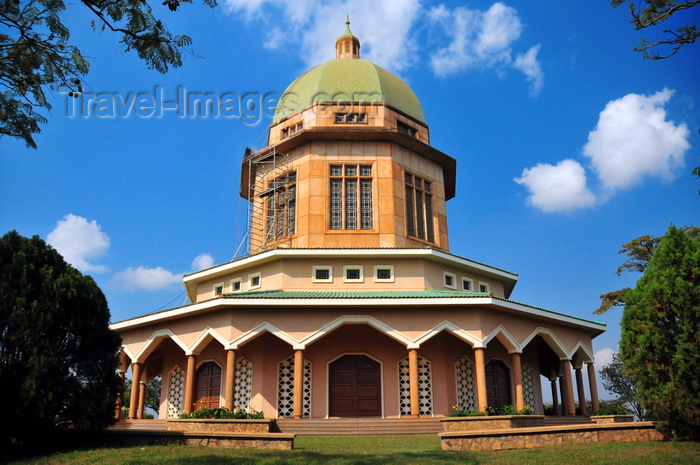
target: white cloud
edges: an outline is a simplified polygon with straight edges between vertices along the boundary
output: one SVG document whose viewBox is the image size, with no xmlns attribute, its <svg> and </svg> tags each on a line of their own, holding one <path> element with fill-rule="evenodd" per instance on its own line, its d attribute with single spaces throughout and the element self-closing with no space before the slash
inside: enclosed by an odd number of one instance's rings
<svg viewBox="0 0 700 465">
<path fill-rule="evenodd" d="M 523 72 L 530 83 L 529 93 L 532 98 L 538 95 L 544 86 L 544 75 L 541 69 L 540 63 L 537 60 L 537 55 L 541 47 L 539 44 L 531 48 L 524 54 L 519 54 L 516 58 L 513 64 L 513 67 Z"/>
<path fill-rule="evenodd" d="M 264 44 L 265 48 L 287 50 L 301 46 L 298 52 L 308 66 L 314 66 L 333 58 L 335 40 L 343 33 L 346 12 L 352 21 L 351 30 L 361 41 L 361 56 L 395 72 L 405 69 L 414 63 L 413 54 L 417 45 L 409 33 L 421 14 L 420 0 L 408 0 L 400 2 L 389 0 L 367 0 L 354 2 L 337 0 L 324 1 L 314 0 L 225 0 L 225 8 L 230 12 L 243 14 L 248 21 L 256 21 L 266 25 L 275 24 L 268 32 Z M 284 17 L 284 21 L 277 20 Z"/>
<path fill-rule="evenodd" d="M 684 153 L 691 146 L 688 142 L 689 130 L 685 124 L 676 125 L 671 121 L 666 121 L 666 113 L 664 107 L 673 94 L 672 90 L 665 89 L 651 96 L 628 94 L 620 99 L 609 102 L 601 113 L 596 128 L 589 133 L 588 142 L 584 147 L 584 155 L 590 158 L 593 168 L 600 179 L 607 194 L 616 189 L 626 189 L 641 183 L 645 176 L 659 178 L 664 181 L 671 181 L 675 176 L 674 171 L 678 168 L 684 166 Z"/>
<path fill-rule="evenodd" d="M 684 153 L 691 147 L 688 141 L 689 131 L 684 123 L 676 125 L 671 121 L 667 121 L 664 106 L 671 98 L 673 91 L 666 89 L 651 96 L 629 94 L 617 100 L 610 101 L 601 113 L 595 129 L 589 133 L 588 142 L 583 148 L 584 155 L 590 159 L 592 169 L 600 183 L 600 192 L 594 194 L 587 186 L 587 177 L 584 168 L 575 160 L 565 160 L 554 166 L 547 164 L 539 164 L 532 168 L 525 169 L 521 177 L 513 180 L 527 187 L 530 192 L 527 203 L 547 212 L 561 211 L 593 206 L 610 199 L 617 190 L 628 189 L 641 183 L 646 177 L 657 178 L 667 182 L 674 180 L 676 168 L 684 166 Z"/>
<path fill-rule="evenodd" d="M 151 268 L 141 266 L 137 267 L 130 267 L 123 271 L 115 273 L 112 281 L 123 290 L 129 291 L 140 290 L 156 290 L 163 289 L 182 282 L 182 275 L 178 275 L 166 270 L 161 267 Z"/>
<path fill-rule="evenodd" d="M 577 208 L 590 207 L 596 204 L 596 198 L 587 187 L 585 170 L 579 163 L 573 160 L 568 159 L 560 162 L 555 166 L 548 164 L 539 164 L 534 167 L 524 170 L 520 178 L 513 179 L 518 183 L 527 187 L 530 193 L 527 202 L 532 205 L 546 212 L 565 211 Z"/>
<path fill-rule="evenodd" d="M 443 5 L 431 8 L 427 14 L 430 24 L 443 30 L 450 42 L 447 46 L 439 49 L 432 54 L 431 67 L 437 76 L 447 76 L 474 68 L 480 69 L 493 68 L 501 75 L 509 66 L 522 71 L 530 83 L 530 96 L 536 96 L 541 91 L 544 81 L 540 64 L 536 59 L 541 45 L 532 46 L 527 53 L 517 55 L 513 61 L 511 45 L 520 37 L 523 27 L 516 10 L 498 1 L 485 11 L 473 10 L 463 7 L 458 7 L 451 11 Z"/>
<path fill-rule="evenodd" d="M 471 68 L 495 68 L 500 75 L 511 66 L 524 72 L 527 80 L 531 82 L 530 92 L 535 95 L 542 87 L 542 72 L 537 59 L 538 46 L 512 60 L 511 44 L 520 37 L 522 26 L 516 10 L 498 1 L 485 11 L 471 10 L 460 6 L 452 10 L 442 5 L 427 9 L 422 6 L 420 0 L 355 0 L 225 0 L 226 11 L 243 15 L 247 21 L 260 23 L 267 29 L 263 45 L 267 49 L 296 50 L 310 68 L 334 57 L 333 46 L 344 29 L 343 23 L 347 12 L 352 22 L 351 30 L 361 41 L 361 56 L 393 72 L 402 72 L 419 62 L 419 34 L 427 34 L 433 39 L 446 39 L 450 44 L 437 50 L 429 50 L 432 71 L 439 76 L 447 76 Z"/>
<path fill-rule="evenodd" d="M 193 261 L 191 267 L 193 271 L 199 271 L 210 268 L 214 265 L 214 259 L 211 255 L 204 253 L 197 256 Z"/>
<path fill-rule="evenodd" d="M 101 226 L 97 224 L 95 220 L 89 222 L 85 218 L 68 213 L 63 220 L 58 221 L 56 227 L 47 237 L 47 242 L 59 252 L 64 258 L 69 263 L 82 272 L 103 273 L 109 271 L 108 267 L 89 263 L 86 261 L 102 257 L 110 247 L 110 240 L 106 233 L 101 231 Z"/>
<path fill-rule="evenodd" d="M 599 371 L 602 367 L 611 363 L 613 355 L 617 352 L 611 348 L 603 348 L 595 353 L 595 363 Z"/>
</svg>

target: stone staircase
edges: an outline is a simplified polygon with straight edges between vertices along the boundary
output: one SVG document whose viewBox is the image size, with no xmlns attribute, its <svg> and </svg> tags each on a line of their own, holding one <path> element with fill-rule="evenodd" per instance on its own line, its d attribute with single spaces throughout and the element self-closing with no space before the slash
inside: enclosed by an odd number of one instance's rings
<svg viewBox="0 0 700 465">
<path fill-rule="evenodd" d="M 594 423 L 591 421 L 589 416 L 579 415 L 574 416 L 544 416 L 544 424 L 546 427 L 553 426 L 576 425 L 577 424 L 590 424 Z"/>
<path fill-rule="evenodd" d="M 168 429 L 166 420 L 149 419 L 145 420 L 132 420 L 122 419 L 110 427 L 110 429 L 119 430 L 132 430 L 145 431 L 165 431 Z"/>
<path fill-rule="evenodd" d="M 384 436 L 413 435 L 436 435 L 444 430 L 438 418 L 397 418 L 393 419 L 371 418 L 310 419 L 304 419 L 298 420 L 281 418 L 277 420 L 278 429 L 284 433 L 296 434 L 298 436 Z"/>
</svg>

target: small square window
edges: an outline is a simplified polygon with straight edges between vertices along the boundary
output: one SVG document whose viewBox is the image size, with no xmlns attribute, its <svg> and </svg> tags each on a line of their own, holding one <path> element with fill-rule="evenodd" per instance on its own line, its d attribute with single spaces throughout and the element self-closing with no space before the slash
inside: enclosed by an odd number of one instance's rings
<svg viewBox="0 0 700 465">
<path fill-rule="evenodd" d="M 223 294 L 224 285 L 223 281 L 222 283 L 218 283 L 213 285 L 213 297 L 216 297 L 222 294 Z"/>
<path fill-rule="evenodd" d="M 346 166 L 345 171 L 345 175 L 348 176 L 357 176 L 357 167 L 355 166 Z"/>
<path fill-rule="evenodd" d="M 444 272 L 444 286 L 448 288 L 455 289 L 456 289 L 456 283 L 455 285 L 456 278 L 455 274 L 447 272 Z"/>
<path fill-rule="evenodd" d="M 389 265 L 385 265 L 381 266 L 374 266 L 374 276 L 375 274 L 374 281 L 377 282 L 394 282 L 394 267 Z"/>
<path fill-rule="evenodd" d="M 464 277 L 462 277 L 462 289 L 465 291 L 473 291 L 474 289 L 474 284 L 472 279 Z"/>
<path fill-rule="evenodd" d="M 483 282 L 479 282 L 479 291 L 483 293 L 490 293 L 490 288 L 489 284 Z"/>
<path fill-rule="evenodd" d="M 248 275 L 248 279 L 249 285 L 248 283 L 249 290 L 252 289 L 259 288 L 261 285 L 261 272 L 256 273 Z"/>
<path fill-rule="evenodd" d="M 230 284 L 231 292 L 240 292 L 241 290 L 241 278 L 235 278 L 230 281 Z"/>
<path fill-rule="evenodd" d="M 363 266 L 343 266 L 344 278 L 344 282 L 364 282 L 363 271 Z"/>
<path fill-rule="evenodd" d="M 360 175 L 363 176 L 371 176 L 371 166 L 361 166 L 360 169 Z"/>
<path fill-rule="evenodd" d="M 342 174 L 342 166 L 336 165 L 332 165 L 330 168 L 330 172 L 331 176 L 341 176 Z"/>
<path fill-rule="evenodd" d="M 312 271 L 312 282 L 333 282 L 332 268 L 331 266 L 313 266 Z"/>
</svg>

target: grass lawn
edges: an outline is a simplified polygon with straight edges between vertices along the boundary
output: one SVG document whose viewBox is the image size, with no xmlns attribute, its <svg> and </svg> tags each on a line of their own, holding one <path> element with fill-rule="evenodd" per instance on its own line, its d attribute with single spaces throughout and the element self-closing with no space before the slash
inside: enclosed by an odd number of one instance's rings
<svg viewBox="0 0 700 465">
<path fill-rule="evenodd" d="M 231 464 L 363 464 L 369 465 L 398 464 L 555 464 L 559 465 L 594 464 L 700 464 L 700 443 L 690 442 L 587 443 L 570 444 L 531 450 L 488 452 L 458 452 L 441 450 L 439 438 L 435 436 L 415 436 L 411 437 L 336 438 L 320 437 L 300 437 L 295 440 L 295 449 L 291 451 L 271 451 L 216 449 L 188 446 L 163 446 L 84 450 L 55 454 L 14 463 L 51 465 L 56 464 Z"/>
</svg>

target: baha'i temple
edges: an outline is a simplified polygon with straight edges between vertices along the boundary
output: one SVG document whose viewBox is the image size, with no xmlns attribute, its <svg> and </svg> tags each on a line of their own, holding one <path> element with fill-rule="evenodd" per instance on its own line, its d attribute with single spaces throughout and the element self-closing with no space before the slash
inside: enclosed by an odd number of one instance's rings
<svg viewBox="0 0 700 465">
<path fill-rule="evenodd" d="M 202 407 L 254 407 L 268 418 L 397 417 L 445 416 L 456 406 L 461 411 L 508 405 L 543 413 L 542 389 L 550 391 L 565 415 L 575 415 L 575 400 L 579 400 L 582 414 L 598 412 L 592 340 L 605 331 L 605 325 L 510 300 L 518 275 L 450 253 L 446 202 L 455 196 L 456 160 L 430 145 L 430 132 L 418 97 L 404 81 L 360 56 L 360 42 L 349 29 L 336 41 L 336 57 L 304 73 L 289 85 L 270 126 L 267 146 L 258 152 L 247 151 L 242 161 L 240 195 L 249 202 L 248 253 L 244 257 L 183 277 L 191 304 L 111 324 L 123 339 L 120 372 L 131 368 L 134 379 L 129 418 L 143 417 L 143 383 L 162 375 L 160 418 L 174 418 Z M 594 412 L 586 412 L 584 377 L 588 384 Z"/>
</svg>

